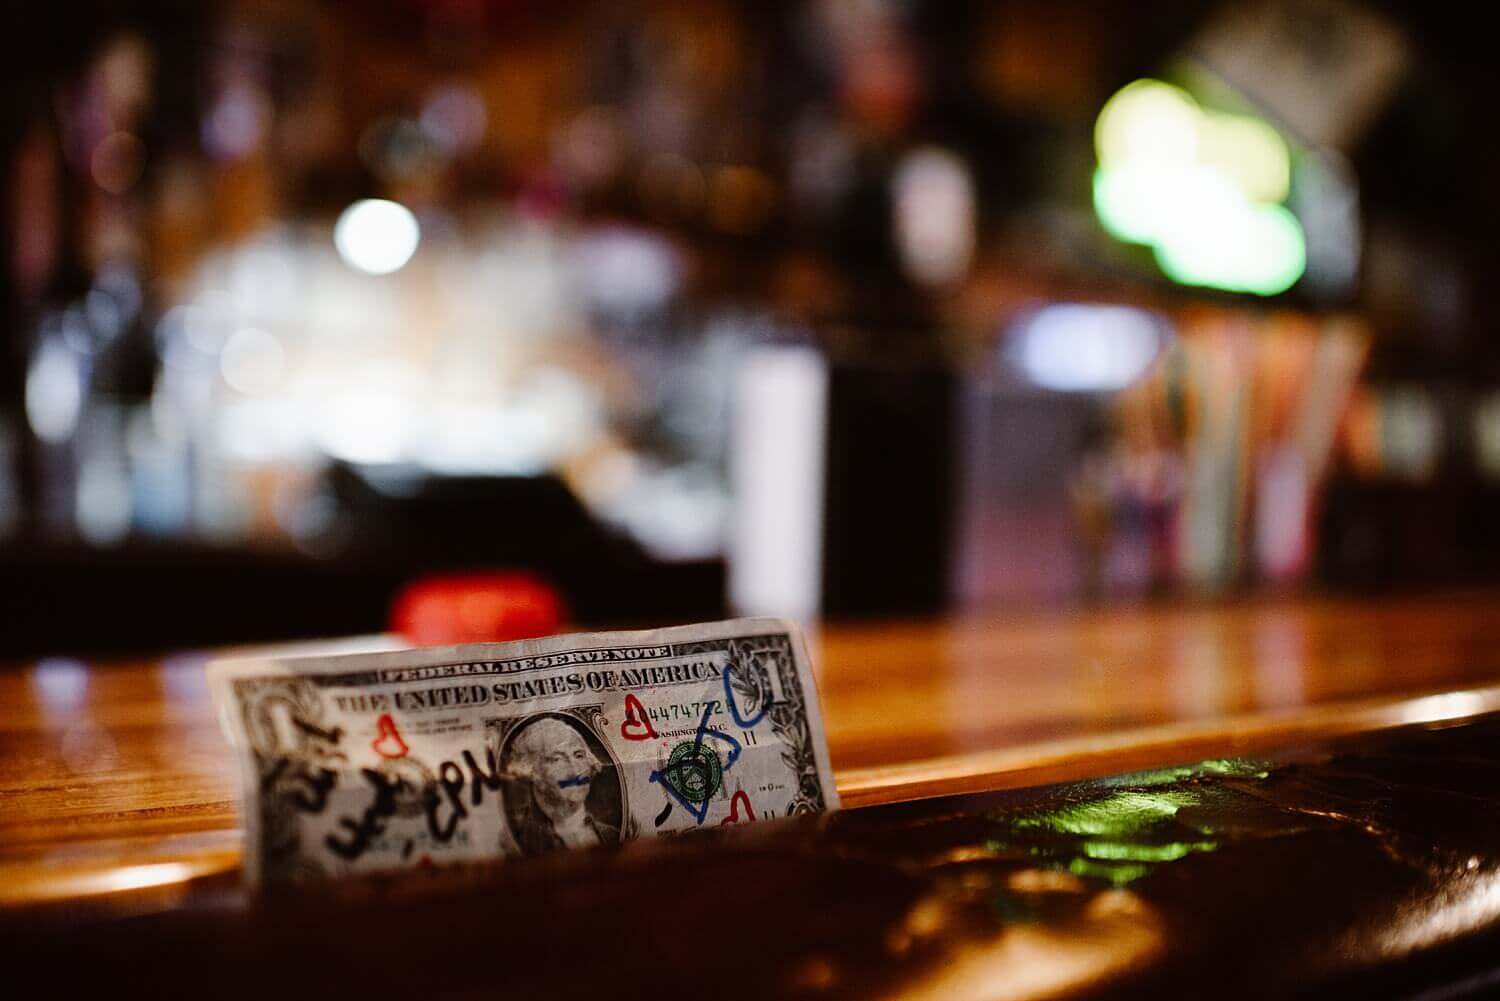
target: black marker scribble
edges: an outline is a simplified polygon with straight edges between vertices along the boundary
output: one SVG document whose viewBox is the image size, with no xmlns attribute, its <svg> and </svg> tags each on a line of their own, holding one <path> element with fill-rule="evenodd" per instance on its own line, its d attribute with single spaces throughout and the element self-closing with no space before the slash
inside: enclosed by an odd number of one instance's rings
<svg viewBox="0 0 1500 1001">
<path fill-rule="evenodd" d="M 348 817 L 339 819 L 339 826 L 349 832 L 348 841 L 342 841 L 332 833 L 325 837 L 325 843 L 333 852 L 352 862 L 367 851 L 372 840 L 384 831 L 386 820 L 396 813 L 398 803 L 397 794 L 409 786 L 403 778 L 391 779 L 381 772 L 373 769 L 362 769 L 361 773 L 375 790 L 374 800 L 358 820 Z"/>
</svg>

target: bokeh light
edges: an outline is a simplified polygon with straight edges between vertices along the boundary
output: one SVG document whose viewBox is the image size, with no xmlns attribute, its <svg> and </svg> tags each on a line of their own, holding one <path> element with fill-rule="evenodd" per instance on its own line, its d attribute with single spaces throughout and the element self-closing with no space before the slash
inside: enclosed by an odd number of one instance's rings
<svg viewBox="0 0 1500 1001">
<path fill-rule="evenodd" d="M 893 181 L 893 199 L 896 240 L 906 272 L 922 284 L 938 286 L 954 283 L 966 275 L 975 250 L 976 199 L 970 171 L 958 156 L 944 149 L 920 148 L 907 155 L 898 166 Z"/>
<path fill-rule="evenodd" d="M 235 332 L 224 345 L 220 358 L 221 375 L 230 387 L 248 396 L 262 395 L 273 391 L 281 381 L 285 365 L 285 352 L 281 344 L 272 334 L 254 327 L 246 327 Z"/>
<path fill-rule="evenodd" d="M 25 387 L 25 407 L 29 423 L 40 440 L 55 444 L 65 441 L 76 427 L 82 405 L 83 387 L 77 361 L 66 345 L 52 340 L 42 344 L 28 371 Z"/>
<path fill-rule="evenodd" d="M 1013 362 L 1033 384 L 1053 391 L 1078 392 L 1112 392 L 1126 387 L 1144 374 L 1167 343 L 1168 329 L 1164 320 L 1152 312 L 1127 306 L 1061 302 L 1025 314 L 1011 329 L 1009 344 Z"/>
<path fill-rule="evenodd" d="M 1095 139 L 1099 165 L 1094 177 L 1093 197 L 1096 213 L 1105 230 L 1121 241 L 1150 245 L 1163 272 L 1178 283 L 1274 296 L 1292 286 L 1306 270 L 1305 238 L 1299 220 L 1281 204 L 1290 190 L 1291 162 L 1286 143 L 1272 126 L 1257 118 L 1203 109 L 1182 89 L 1157 80 L 1140 80 L 1126 86 L 1106 103 L 1096 122 Z"/>
<path fill-rule="evenodd" d="M 1223 173 L 1252 200 L 1263 202 L 1280 202 L 1286 199 L 1290 189 L 1291 163 L 1286 143 L 1275 129 L 1264 121 L 1247 116 L 1205 112 L 1198 119 L 1199 155 L 1204 164 Z"/>
<path fill-rule="evenodd" d="M 334 228 L 334 243 L 340 257 L 352 268 L 373 275 L 390 274 L 404 267 L 416 251 L 420 238 L 420 228 L 416 218 L 409 209 L 399 203 L 382 199 L 367 199 L 352 204 L 341 214 Z"/>
<path fill-rule="evenodd" d="M 1194 160 L 1197 156 L 1199 110 L 1195 101 L 1181 89 L 1157 80 L 1144 79 L 1130 84 L 1115 94 L 1101 110 L 1095 126 L 1096 151 L 1101 164 L 1115 164 L 1133 161 L 1178 164 Z"/>
<path fill-rule="evenodd" d="M 1156 259 L 1166 274 L 1179 283 L 1273 296 L 1293 285 L 1305 269 L 1304 239 L 1300 225 L 1290 212 L 1280 205 L 1247 205 L 1232 200 L 1218 204 L 1199 202 L 1203 212 L 1188 225 L 1185 214 L 1170 235 L 1155 245 Z"/>
</svg>

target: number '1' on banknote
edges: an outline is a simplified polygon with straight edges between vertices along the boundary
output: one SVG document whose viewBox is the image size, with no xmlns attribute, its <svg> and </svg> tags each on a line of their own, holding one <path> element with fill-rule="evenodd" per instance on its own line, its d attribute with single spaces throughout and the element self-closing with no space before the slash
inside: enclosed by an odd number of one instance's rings
<svg viewBox="0 0 1500 1001">
<path fill-rule="evenodd" d="M 221 721 L 242 763 L 246 877 L 252 883 L 298 881 L 615 844 L 627 839 L 839 808 L 807 649 L 795 625 L 783 620 L 759 618 L 638 632 L 579 634 L 508 643 L 321 657 L 220 661 L 208 670 Z"/>
</svg>

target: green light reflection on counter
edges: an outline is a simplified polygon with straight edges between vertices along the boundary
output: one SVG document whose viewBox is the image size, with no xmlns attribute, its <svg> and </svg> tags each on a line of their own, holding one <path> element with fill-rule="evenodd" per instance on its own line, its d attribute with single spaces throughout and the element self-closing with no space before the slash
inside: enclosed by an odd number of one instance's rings
<svg viewBox="0 0 1500 1001">
<path fill-rule="evenodd" d="M 1159 845 L 1132 844 L 1110 841 L 1085 841 L 1081 847 L 1084 854 L 1093 859 L 1109 861 L 1158 862 L 1171 861 L 1185 857 L 1191 853 L 1213 851 L 1218 847 L 1217 842 L 1208 840 L 1197 842 L 1177 842 Z"/>
<path fill-rule="evenodd" d="M 1192 765 L 1174 766 L 1122 774 L 1099 780 L 1099 784 L 1105 786 L 1138 788 L 1172 784 L 1196 778 L 1266 779 L 1271 772 L 1267 763 L 1250 759 L 1207 759 Z"/>
<path fill-rule="evenodd" d="M 1070 860 L 1067 866 L 1068 871 L 1080 877 L 1104 880 L 1117 887 L 1123 886 L 1148 874 L 1152 870 L 1150 865 L 1141 863 L 1115 864 L 1099 862 L 1080 857 Z"/>
<path fill-rule="evenodd" d="M 1271 775 L 1267 763 L 1244 759 L 1209 759 L 1190 766 L 1174 766 L 1121 775 L 1069 788 L 1064 799 L 1019 815 L 996 815 L 1011 834 L 990 839 L 985 847 L 993 853 L 1022 853 L 1041 864 L 1120 887 L 1148 875 L 1158 865 L 1217 850 L 1221 843 L 1208 836 L 1215 833 L 1206 815 L 1184 821 L 1180 814 L 1184 809 L 1206 806 L 1228 791 L 1211 780 L 1260 781 Z"/>
<path fill-rule="evenodd" d="M 1180 808 L 1195 803 L 1195 797 L 1186 792 L 1120 792 L 1092 801 L 1067 805 L 1047 812 L 1018 819 L 1013 826 L 1019 830 L 1041 830 L 1066 834 L 1123 837 L 1139 833 L 1159 821 L 1174 817 Z"/>
</svg>

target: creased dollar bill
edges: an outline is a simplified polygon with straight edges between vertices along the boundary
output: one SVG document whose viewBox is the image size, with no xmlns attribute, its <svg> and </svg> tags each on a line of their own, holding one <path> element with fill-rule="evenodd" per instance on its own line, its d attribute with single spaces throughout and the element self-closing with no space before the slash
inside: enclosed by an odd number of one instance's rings
<svg viewBox="0 0 1500 1001">
<path fill-rule="evenodd" d="M 838 808 L 822 721 L 805 645 L 793 623 L 761 618 L 638 632 L 580 634 L 517 642 L 338 656 L 222 661 L 209 666 L 210 683 L 223 725 L 242 762 L 245 871 L 251 884 L 298 881 L 617 843 L 625 839 Z"/>
</svg>

